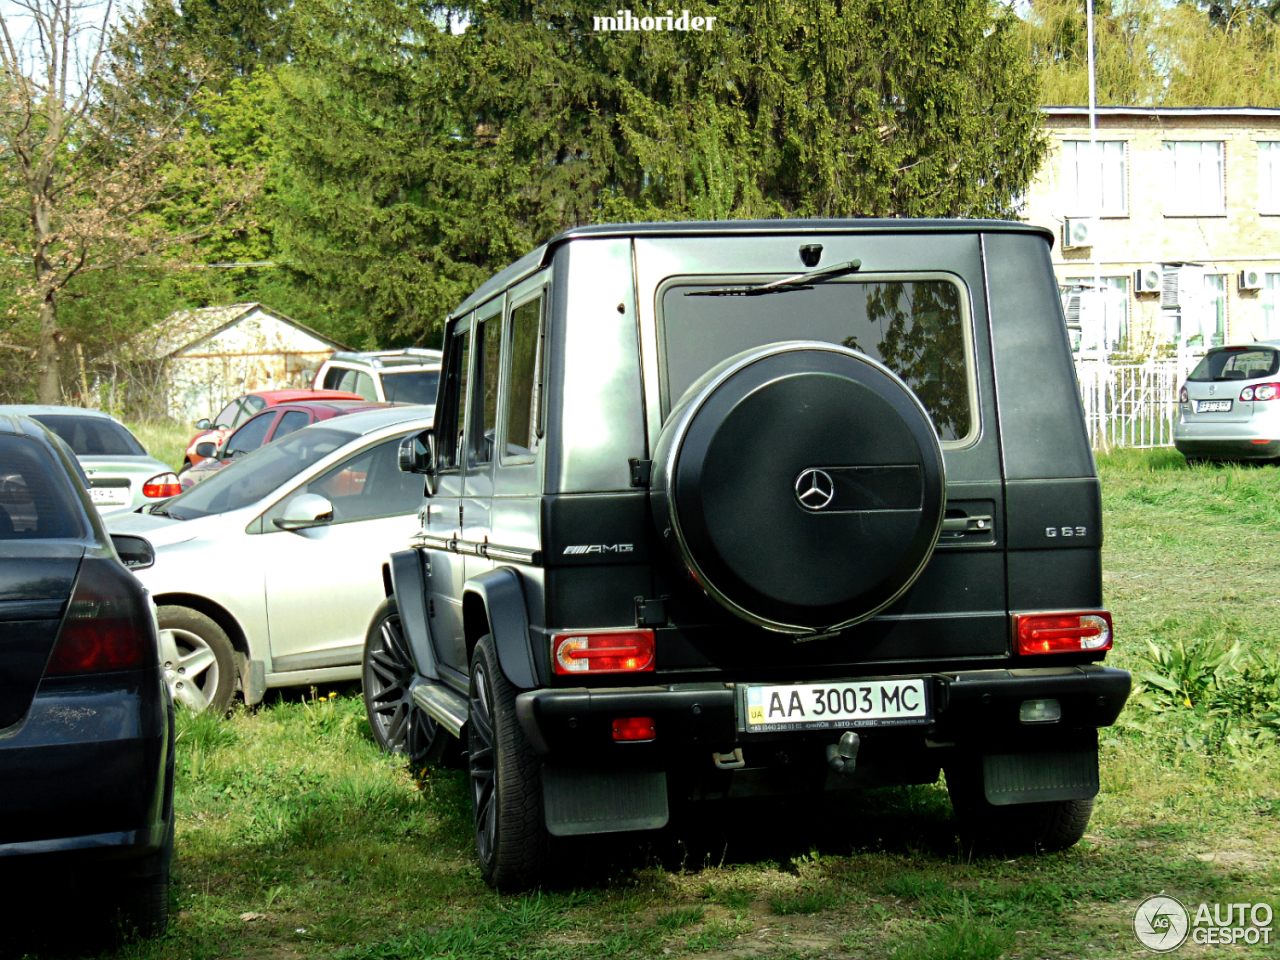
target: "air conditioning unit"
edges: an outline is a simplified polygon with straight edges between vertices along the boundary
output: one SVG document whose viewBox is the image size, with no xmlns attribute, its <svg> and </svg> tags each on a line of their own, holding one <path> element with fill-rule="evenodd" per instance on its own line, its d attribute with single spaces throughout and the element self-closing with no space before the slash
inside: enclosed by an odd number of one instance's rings
<svg viewBox="0 0 1280 960">
<path fill-rule="evenodd" d="M 1254 269 L 1245 269 L 1239 274 L 1238 283 L 1238 288 L 1241 292 L 1262 290 L 1265 285 L 1265 276 L 1260 270 Z"/>
<path fill-rule="evenodd" d="M 1088 247 L 1093 245 L 1092 235 L 1096 228 L 1096 221 L 1088 218 L 1069 218 L 1064 221 L 1063 245 L 1065 249 Z"/>
<path fill-rule="evenodd" d="M 1134 277 L 1134 289 L 1136 293 L 1161 293 L 1163 284 L 1163 272 L 1161 266 L 1157 264 L 1148 264 L 1136 271 Z"/>
</svg>

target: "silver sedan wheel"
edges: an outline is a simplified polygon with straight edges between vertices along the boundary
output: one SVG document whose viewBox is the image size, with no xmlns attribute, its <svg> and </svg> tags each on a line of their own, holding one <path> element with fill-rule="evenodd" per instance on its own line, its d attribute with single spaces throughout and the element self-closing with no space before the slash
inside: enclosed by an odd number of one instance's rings
<svg viewBox="0 0 1280 960">
<path fill-rule="evenodd" d="M 165 629 L 160 631 L 160 644 L 162 669 L 173 699 L 194 712 L 203 712 L 218 689 L 220 676 L 217 657 L 206 641 L 195 633 L 182 629 Z"/>
</svg>

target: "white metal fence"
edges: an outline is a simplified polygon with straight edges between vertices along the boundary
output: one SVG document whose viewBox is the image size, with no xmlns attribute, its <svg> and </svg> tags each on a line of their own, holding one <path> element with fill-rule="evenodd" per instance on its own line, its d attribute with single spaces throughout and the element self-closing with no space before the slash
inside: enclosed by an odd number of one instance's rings
<svg viewBox="0 0 1280 960">
<path fill-rule="evenodd" d="M 1188 351 L 1180 351 L 1176 356 L 1153 358 L 1141 363 L 1112 363 L 1105 357 L 1077 356 L 1075 365 L 1089 438 L 1093 448 L 1173 446 L 1173 426 L 1177 417 L 1177 389 L 1201 356 Z"/>
</svg>

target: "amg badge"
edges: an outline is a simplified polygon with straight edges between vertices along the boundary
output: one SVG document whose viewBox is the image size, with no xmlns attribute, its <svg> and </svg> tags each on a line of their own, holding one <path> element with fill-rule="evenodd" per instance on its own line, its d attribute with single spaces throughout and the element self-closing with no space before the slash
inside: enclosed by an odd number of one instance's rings
<svg viewBox="0 0 1280 960">
<path fill-rule="evenodd" d="M 593 545 L 572 545 L 565 548 L 563 555 L 578 555 L 612 553 L 629 553 L 633 551 L 633 544 L 623 544 L 605 545 L 595 544 Z"/>
</svg>

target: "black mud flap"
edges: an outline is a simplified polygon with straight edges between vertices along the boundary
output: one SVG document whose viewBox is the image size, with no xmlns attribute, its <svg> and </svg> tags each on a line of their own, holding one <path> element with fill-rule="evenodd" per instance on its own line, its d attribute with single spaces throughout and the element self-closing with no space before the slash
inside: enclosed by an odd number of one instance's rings
<svg viewBox="0 0 1280 960">
<path fill-rule="evenodd" d="M 659 829 L 667 824 L 669 817 L 665 772 L 660 770 L 610 769 L 595 769 L 544 762 L 542 769 L 545 819 L 548 831 L 555 836 L 566 836 Z"/>
<path fill-rule="evenodd" d="M 995 806 L 1054 801 L 1088 799 L 1095 797 L 1099 791 L 1098 750 L 1095 736 L 1092 742 L 1053 747 L 1032 752 L 989 754 L 983 756 L 984 791 L 987 801 Z"/>
</svg>

